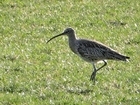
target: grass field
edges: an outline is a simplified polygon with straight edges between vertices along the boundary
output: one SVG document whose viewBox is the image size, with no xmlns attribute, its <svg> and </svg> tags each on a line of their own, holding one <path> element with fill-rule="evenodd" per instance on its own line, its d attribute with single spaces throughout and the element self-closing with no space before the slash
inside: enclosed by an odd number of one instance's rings
<svg viewBox="0 0 140 105">
<path fill-rule="evenodd" d="M 0 105 L 72 105 L 140 105 L 140 4 L 139 0 L 76 0 L 78 1 L 70 0 L 2 0 L 0 3 L 0 71 Z M 97 79 L 95 86 L 89 79 L 92 72 L 92 65 L 86 62 L 71 52 L 68 46 L 67 37 L 60 37 L 46 44 L 46 41 L 53 36 L 62 32 L 67 27 L 71 27 L 75 29 L 78 37 L 97 40 L 126 55 L 131 58 L 129 62 L 108 61 L 108 65 L 98 72 L 96 79 Z"/>
</svg>

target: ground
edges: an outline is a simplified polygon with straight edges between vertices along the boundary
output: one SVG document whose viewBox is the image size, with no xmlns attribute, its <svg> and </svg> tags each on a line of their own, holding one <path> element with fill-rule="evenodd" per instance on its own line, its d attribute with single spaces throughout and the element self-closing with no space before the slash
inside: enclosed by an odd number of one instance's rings
<svg viewBox="0 0 140 105">
<path fill-rule="evenodd" d="M 0 105 L 51 105 L 53 104 L 58 105 L 68 104 L 73 105 L 114 105 L 140 105 L 140 65 L 139 61 L 140 57 L 140 17 L 140 4 L 139 0 L 105 0 L 76 0 L 78 1 L 70 0 L 50 0 L 52 1 L 44 0 L 1 0 L 0 5 L 0 56 Z M 96 40 L 107 45 L 121 53 L 130 57 L 129 62 L 112 61 L 108 61 L 108 65 L 97 73 L 97 77 L 96 84 L 89 80 L 92 72 L 92 65 L 86 62 L 71 52 L 68 46 L 68 42 L 67 37 L 60 37 L 51 41 L 50 43 L 46 44 L 46 41 L 53 36 L 62 32 L 66 27 L 70 27 L 74 28 L 78 37 L 92 40 Z"/>
</svg>

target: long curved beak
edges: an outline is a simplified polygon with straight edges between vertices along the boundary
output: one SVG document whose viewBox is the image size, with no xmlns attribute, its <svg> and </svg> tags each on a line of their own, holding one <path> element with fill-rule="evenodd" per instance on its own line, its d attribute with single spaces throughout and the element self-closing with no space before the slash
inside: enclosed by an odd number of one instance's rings
<svg viewBox="0 0 140 105">
<path fill-rule="evenodd" d="M 65 33 L 64 32 L 62 33 L 57 35 L 49 39 L 46 43 L 50 42 L 51 40 L 57 37 L 64 35 Z"/>
</svg>

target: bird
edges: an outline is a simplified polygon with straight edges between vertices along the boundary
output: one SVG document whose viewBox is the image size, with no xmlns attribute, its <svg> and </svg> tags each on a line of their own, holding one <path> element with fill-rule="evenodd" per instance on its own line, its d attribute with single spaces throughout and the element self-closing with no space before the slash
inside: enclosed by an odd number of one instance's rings
<svg viewBox="0 0 140 105">
<path fill-rule="evenodd" d="M 130 57 L 123 55 L 102 43 L 95 40 L 81 39 L 77 38 L 76 35 L 75 30 L 73 28 L 69 27 L 67 28 L 61 33 L 55 36 L 54 36 L 47 41 L 46 43 L 50 42 L 53 39 L 60 36 L 66 35 L 68 38 L 68 40 L 69 46 L 73 53 L 74 53 L 80 57 L 87 62 L 91 63 L 93 66 L 93 71 L 90 77 L 90 80 L 94 82 L 95 84 L 95 79 L 97 71 L 98 71 L 107 65 L 107 61 L 105 60 L 112 60 L 125 61 L 129 61 L 127 60 L 131 58 Z M 102 61 L 104 63 L 101 67 L 97 68 L 95 64 L 100 61 Z"/>
</svg>

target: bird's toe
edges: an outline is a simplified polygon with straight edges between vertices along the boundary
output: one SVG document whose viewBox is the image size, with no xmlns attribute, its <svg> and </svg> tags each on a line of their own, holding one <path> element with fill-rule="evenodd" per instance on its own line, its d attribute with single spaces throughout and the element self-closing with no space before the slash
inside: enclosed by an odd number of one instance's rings
<svg viewBox="0 0 140 105">
<path fill-rule="evenodd" d="M 96 72 L 93 72 L 90 78 L 90 80 L 94 82 L 95 83 Z"/>
</svg>

